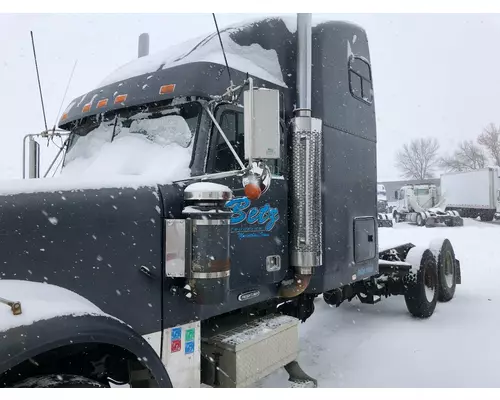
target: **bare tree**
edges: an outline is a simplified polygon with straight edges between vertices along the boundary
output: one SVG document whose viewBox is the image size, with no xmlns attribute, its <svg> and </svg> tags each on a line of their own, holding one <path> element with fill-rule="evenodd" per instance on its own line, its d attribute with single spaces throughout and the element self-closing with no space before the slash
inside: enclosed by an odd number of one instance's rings
<svg viewBox="0 0 500 400">
<path fill-rule="evenodd" d="M 450 172 L 458 172 L 484 168 L 487 163 L 487 156 L 483 150 L 471 140 L 459 143 L 458 148 L 452 156 L 440 158 L 440 166 Z"/>
<path fill-rule="evenodd" d="M 490 156 L 495 164 L 495 165 L 500 166 L 500 127 L 496 127 L 492 122 L 488 127 L 484 129 L 482 133 L 478 138 L 478 143 L 485 148 L 487 152 Z"/>
<path fill-rule="evenodd" d="M 396 153 L 396 162 L 395 166 L 400 170 L 401 176 L 405 178 L 422 180 L 432 178 L 436 168 L 439 164 L 438 152 L 439 150 L 439 142 L 434 138 L 419 138 L 421 139 L 412 140 L 409 144 L 405 144 L 402 149 Z"/>
</svg>

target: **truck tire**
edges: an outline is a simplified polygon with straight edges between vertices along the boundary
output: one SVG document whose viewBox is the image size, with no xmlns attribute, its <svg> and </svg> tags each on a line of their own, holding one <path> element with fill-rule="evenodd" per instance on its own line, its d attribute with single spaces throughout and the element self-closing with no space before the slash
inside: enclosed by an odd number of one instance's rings
<svg viewBox="0 0 500 400">
<path fill-rule="evenodd" d="M 423 252 L 419 267 L 416 273 L 410 273 L 406 280 L 405 301 L 408 310 L 414 317 L 421 318 L 429 318 L 434 312 L 438 299 L 438 277 L 436 259 L 431 251 L 428 249 Z M 411 249 L 408 255 L 415 249 Z"/>
<path fill-rule="evenodd" d="M 438 258 L 438 299 L 441 302 L 449 302 L 454 296 L 456 288 L 456 275 L 455 256 L 453 248 L 449 240 L 445 239 L 441 246 Z"/>
<path fill-rule="evenodd" d="M 495 212 L 496 214 L 496 209 L 492 210 L 488 210 L 485 214 L 485 221 L 490 222 L 494 220 Z"/>
<path fill-rule="evenodd" d="M 416 218 L 416 222 L 417 226 L 423 226 L 425 223 L 423 218 L 421 214 L 422 213 L 417 213 Z"/>
<path fill-rule="evenodd" d="M 63 374 L 60 375 L 42 375 L 28 378 L 14 385 L 17 388 L 108 388 L 110 387 L 99 382 L 82 376 Z"/>
<path fill-rule="evenodd" d="M 395 223 L 397 223 L 401 222 L 401 218 L 400 214 L 396 211 L 394 211 L 393 215 L 393 219 Z"/>
</svg>

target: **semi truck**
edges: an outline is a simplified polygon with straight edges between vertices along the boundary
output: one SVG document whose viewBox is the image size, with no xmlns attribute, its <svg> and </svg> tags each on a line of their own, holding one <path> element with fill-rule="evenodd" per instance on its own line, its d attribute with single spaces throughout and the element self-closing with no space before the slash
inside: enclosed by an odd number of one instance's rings
<svg viewBox="0 0 500 400">
<path fill-rule="evenodd" d="M 457 211 L 464 217 L 475 218 L 479 217 L 482 221 L 491 221 L 497 218 L 500 212 L 500 167 L 489 167 L 487 168 L 461 172 L 448 173 L 441 175 L 441 188 L 447 200 L 447 209 Z"/>
<path fill-rule="evenodd" d="M 279 368 L 285 368 L 293 384 L 317 386 L 317 382 L 299 367 L 299 325 L 311 316 L 319 299 L 336 306 L 356 298 L 364 304 L 375 304 L 383 297 L 403 295 L 409 312 L 416 318 L 430 318 L 438 302 L 451 301 L 461 280 L 460 263 L 448 238 L 430 242 L 428 247 L 404 242 L 396 246 L 379 244 L 377 227 L 376 132 L 373 83 L 366 31 L 352 23 L 333 21 L 313 23 L 311 14 L 298 14 L 295 27 L 278 16 L 228 28 L 154 56 L 140 51 L 141 57 L 113 73 L 101 86 L 73 100 L 61 117 L 57 129 L 68 134 L 62 153 L 62 172 L 55 178 L 41 178 L 38 140 L 60 134 L 56 131 L 27 135 L 29 177 L 0 187 L 0 387 L 111 387 L 118 384 L 133 387 L 248 387 Z"/>
<path fill-rule="evenodd" d="M 398 191 L 395 191 L 395 197 L 398 202 L 396 209 L 393 212 L 393 219 L 397 222 L 407 221 L 415 224 L 419 226 L 434 227 L 438 224 L 444 224 L 447 226 L 463 226 L 463 220 L 459 213 L 455 210 L 451 210 L 446 207 L 447 199 L 444 195 L 439 196 L 436 184 L 411 184 L 402 186 Z"/>
<path fill-rule="evenodd" d="M 377 184 L 377 211 L 378 227 L 393 227 L 392 214 L 389 209 L 387 198 L 387 194 L 386 190 L 385 185 L 381 184 Z"/>
</svg>

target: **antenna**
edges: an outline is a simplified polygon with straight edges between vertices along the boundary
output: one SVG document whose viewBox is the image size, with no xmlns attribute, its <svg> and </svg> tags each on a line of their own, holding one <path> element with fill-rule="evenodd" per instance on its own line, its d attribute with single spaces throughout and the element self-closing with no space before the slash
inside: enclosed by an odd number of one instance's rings
<svg viewBox="0 0 500 400">
<path fill-rule="evenodd" d="M 54 123 L 53 132 L 55 132 L 56 127 L 62 108 L 63 105 L 66 98 L 67 93 L 71 82 L 73 77 L 73 76 L 77 63 L 78 60 L 76 60 L 74 65 L 69 79 L 67 84 L 63 98 L 61 102 L 60 107 L 57 114 L 56 119 Z"/>
<path fill-rule="evenodd" d="M 34 57 L 35 66 L 37 75 L 39 89 L 41 101 L 41 103 L 43 115 L 45 127 L 45 131 L 48 132 L 48 129 L 46 116 L 44 104 L 43 99 L 42 91 L 38 67 L 36 54 L 35 47 L 33 32 L 31 31 L 30 30 Z"/>
<path fill-rule="evenodd" d="M 217 22 L 216 18 L 215 13 L 212 13 L 218 36 L 222 50 L 226 66 L 229 78 L 231 88 L 233 86 L 233 82 L 232 80 L 230 71 L 227 60 L 226 55 L 221 37 Z"/>
</svg>

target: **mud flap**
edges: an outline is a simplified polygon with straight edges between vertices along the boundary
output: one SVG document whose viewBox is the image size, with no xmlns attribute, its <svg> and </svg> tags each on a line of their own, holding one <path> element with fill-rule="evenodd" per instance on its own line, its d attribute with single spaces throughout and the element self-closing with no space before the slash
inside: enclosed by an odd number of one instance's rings
<svg viewBox="0 0 500 400">
<path fill-rule="evenodd" d="M 454 220 L 454 226 L 463 226 L 464 224 L 463 218 L 459 216 L 456 216 Z"/>
<path fill-rule="evenodd" d="M 301 388 L 310 387 L 317 388 L 317 380 L 311 377 L 304 372 L 300 366 L 297 361 L 293 361 L 283 367 L 289 375 L 289 380 L 292 384 L 292 387 L 303 387 Z"/>
<path fill-rule="evenodd" d="M 378 227 L 393 227 L 393 223 L 392 220 L 378 220 Z"/>
<path fill-rule="evenodd" d="M 393 222 L 391 218 L 390 220 L 387 214 L 384 214 L 378 213 L 377 218 L 377 223 L 378 227 L 393 227 Z"/>
<path fill-rule="evenodd" d="M 429 218 L 426 218 L 425 222 L 425 226 L 428 227 L 436 227 L 436 223 L 435 218 L 431 217 L 427 217 Z"/>
</svg>

